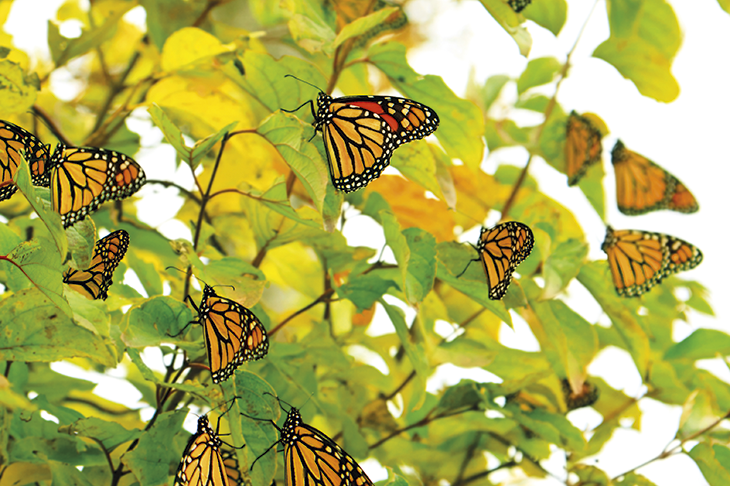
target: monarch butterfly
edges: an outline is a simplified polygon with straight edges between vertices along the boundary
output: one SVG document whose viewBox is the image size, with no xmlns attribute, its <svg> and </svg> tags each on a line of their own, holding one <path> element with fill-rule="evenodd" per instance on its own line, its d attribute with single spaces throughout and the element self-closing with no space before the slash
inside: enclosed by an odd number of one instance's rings
<svg viewBox="0 0 730 486">
<path fill-rule="evenodd" d="M 113 281 L 113 274 L 119 263 L 123 258 L 128 248 L 130 240 L 129 234 L 124 230 L 118 230 L 97 241 L 95 245 L 90 267 L 85 270 L 67 269 L 63 275 L 63 282 L 68 284 L 72 289 L 93 300 L 98 299 L 106 300 L 108 296 L 107 292 Z"/>
<path fill-rule="evenodd" d="M 192 435 L 185 449 L 175 477 L 174 486 L 239 486 L 244 484 L 236 456 L 235 451 L 226 448 L 216 432 L 212 428 L 207 417 L 204 415 L 199 417 L 196 433 Z"/>
<path fill-rule="evenodd" d="M 507 2 L 512 9 L 517 13 L 519 13 L 523 10 L 530 4 L 532 0 L 508 0 L 508 2 Z"/>
<path fill-rule="evenodd" d="M 17 188 L 12 179 L 17 171 L 21 158 L 22 151 L 30 167 L 33 185 L 48 187 L 50 182 L 49 159 L 49 148 L 35 136 L 21 127 L 9 122 L 0 120 L 0 201 L 8 199 L 16 192 Z"/>
<path fill-rule="evenodd" d="M 630 297 L 641 295 L 663 280 L 666 276 L 696 267 L 702 260 L 703 256 L 698 248 L 678 238 L 668 235 L 637 230 L 614 230 L 609 226 L 601 249 L 607 254 L 609 265 L 617 293 L 621 296 Z"/>
<path fill-rule="evenodd" d="M 479 243 L 475 248 L 479 254 L 479 258 L 470 260 L 466 267 L 457 277 L 463 275 L 470 264 L 475 261 L 482 261 L 489 288 L 489 298 L 493 300 L 500 300 L 505 294 L 511 282 L 512 275 L 517 266 L 528 257 L 534 247 L 534 235 L 528 226 L 519 222 L 512 221 L 499 224 L 491 229 L 481 228 Z"/>
<path fill-rule="evenodd" d="M 566 141 L 565 148 L 566 174 L 568 177 L 568 185 L 573 186 L 583 177 L 590 166 L 600 161 L 602 149 L 601 140 L 601 134 L 599 130 L 595 128 L 588 118 L 578 115 L 574 110 L 569 115 L 566 127 Z"/>
<path fill-rule="evenodd" d="M 349 193 L 364 187 L 379 176 L 389 164 L 393 151 L 402 144 L 425 137 L 435 131 L 440 121 L 434 110 L 418 102 L 403 98 L 384 96 L 350 96 L 333 98 L 320 90 L 317 100 L 317 112 L 314 111 L 314 103 L 311 99 L 294 110 L 281 110 L 291 114 L 309 103 L 314 119 L 313 125 L 316 131 L 322 132 L 331 178 L 336 189 Z"/>
<path fill-rule="evenodd" d="M 206 346 L 209 360 L 213 383 L 217 384 L 227 379 L 233 374 L 234 370 L 244 362 L 257 360 L 263 358 L 268 352 L 269 344 L 266 331 L 260 320 L 248 309 L 234 301 L 217 295 L 213 288 L 206 284 L 204 288 L 200 307 L 196 306 L 189 295 L 188 299 L 198 313 L 198 318 L 195 322 L 203 325 Z"/>
<path fill-rule="evenodd" d="M 567 378 L 561 380 L 563 395 L 568 411 L 590 406 L 596 402 L 600 396 L 600 389 L 594 384 L 587 381 L 584 381 L 579 392 L 573 392 L 569 381 Z"/>
<path fill-rule="evenodd" d="M 66 228 L 82 220 L 106 201 L 123 199 L 133 194 L 144 184 L 146 177 L 139 164 L 129 157 L 116 151 L 98 148 L 69 147 L 59 142 L 51 158 L 50 164 L 53 168 L 51 175 L 51 199 L 53 209 L 61 215 L 62 224 Z"/>
<path fill-rule="evenodd" d="M 275 446 L 280 443 L 284 443 L 284 457 L 286 486 L 373 486 L 372 482 L 356 461 L 334 441 L 322 432 L 310 425 L 303 423 L 301 415 L 298 409 L 291 407 L 283 425 L 280 429 L 272 420 L 273 425 L 280 431 L 280 439 L 259 457 L 264 455 Z"/>
<path fill-rule="evenodd" d="M 625 148 L 624 144 L 619 139 L 612 150 L 612 161 L 616 176 L 616 186 L 618 207 L 621 212 L 628 215 L 638 215 L 657 210 L 666 209 L 687 213 L 696 212 L 699 208 L 697 201 L 687 188 L 674 176 L 658 165 L 639 154 Z"/>
</svg>

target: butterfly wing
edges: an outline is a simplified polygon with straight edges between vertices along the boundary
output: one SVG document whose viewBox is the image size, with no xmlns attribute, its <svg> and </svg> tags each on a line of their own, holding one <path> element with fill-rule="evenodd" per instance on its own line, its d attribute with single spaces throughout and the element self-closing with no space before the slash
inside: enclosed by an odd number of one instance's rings
<svg viewBox="0 0 730 486">
<path fill-rule="evenodd" d="M 657 210 L 668 209 L 686 213 L 697 212 L 698 204 L 696 200 L 686 187 L 674 176 L 661 167 L 641 155 L 627 149 L 621 141 L 617 141 L 612 151 L 612 161 L 616 176 L 617 205 L 620 211 L 628 215 L 638 215 Z"/>
<path fill-rule="evenodd" d="M 50 172 L 48 168 L 49 156 L 48 147 L 32 134 L 21 127 L 6 121 L 0 120 L 0 201 L 8 199 L 16 192 L 17 188 L 12 179 L 17 171 L 21 158 L 23 152 L 30 167 L 33 185 L 48 187 L 50 180 Z"/>
<path fill-rule="evenodd" d="M 629 297 L 638 296 L 644 293 L 660 282 L 665 277 L 674 273 L 696 267 L 702 260 L 702 255 L 699 249 L 688 243 L 673 236 L 637 230 L 614 230 L 608 226 L 606 236 L 602 248 L 608 257 L 608 261 L 616 290 L 619 295 Z"/>
<path fill-rule="evenodd" d="M 239 463 L 235 451 L 231 448 L 222 446 L 220 450 L 221 459 L 222 459 L 228 481 L 228 486 L 241 486 L 245 484 Z"/>
<path fill-rule="evenodd" d="M 97 241 L 95 245 L 90 267 L 86 270 L 68 269 L 63 273 L 63 282 L 67 284 L 74 290 L 92 300 L 99 299 L 105 300 L 108 296 L 107 292 L 113 281 L 113 273 L 126 253 L 130 241 L 129 234 L 124 230 L 118 230 Z"/>
<path fill-rule="evenodd" d="M 199 311 L 199 320 L 203 326 L 213 383 L 217 384 L 227 379 L 233 374 L 234 370 L 244 362 L 262 359 L 268 352 L 268 338 L 264 327 L 260 320 L 248 309 L 232 300 L 221 297 L 216 294 L 212 287 L 205 285 L 203 297 Z"/>
<path fill-rule="evenodd" d="M 508 0 L 507 2 L 510 7 L 516 12 L 514 13 L 519 13 L 523 10 L 530 4 L 532 0 Z"/>
<path fill-rule="evenodd" d="M 528 226 L 518 222 L 506 222 L 489 229 L 482 228 L 479 241 L 477 246 L 486 276 L 489 289 L 489 298 L 493 300 L 500 300 L 505 294 L 511 282 L 513 272 L 517 266 L 528 257 L 534 245 L 534 235 Z"/>
<path fill-rule="evenodd" d="M 287 486 L 372 486 L 372 482 L 356 461 L 336 443 L 322 432 L 311 426 L 303 423 L 298 410 L 292 407 L 282 428 L 281 442 L 285 445 L 285 473 Z"/>
<path fill-rule="evenodd" d="M 63 227 L 68 227 L 95 211 L 104 201 L 124 199 L 137 191 L 145 182 L 145 175 L 140 166 L 131 158 L 116 151 L 94 148 L 67 147 L 59 143 L 51 159 L 51 165 L 54 169 L 51 176 L 51 198 L 53 209 L 61 215 Z"/>
<path fill-rule="evenodd" d="M 174 486 L 231 486 L 224 460 L 220 453 L 221 441 L 211 427 L 206 416 L 201 416 L 198 420 L 198 428 L 187 444 L 175 477 Z"/>
<path fill-rule="evenodd" d="M 411 100 L 384 96 L 361 96 L 345 97 L 333 99 L 321 92 L 318 98 L 318 109 L 315 122 L 315 128 L 322 131 L 332 179 L 335 188 L 347 192 L 352 192 L 365 186 L 371 181 L 377 178 L 389 164 L 392 153 L 401 144 L 422 138 L 434 132 L 440 122 L 435 112 L 427 106 Z"/>
<path fill-rule="evenodd" d="M 602 149 L 600 132 L 595 128 L 589 120 L 573 111 L 568 118 L 566 129 L 565 160 L 566 160 L 566 174 L 568 177 L 568 185 L 573 186 L 583 177 L 590 166 L 600 161 Z"/>
</svg>

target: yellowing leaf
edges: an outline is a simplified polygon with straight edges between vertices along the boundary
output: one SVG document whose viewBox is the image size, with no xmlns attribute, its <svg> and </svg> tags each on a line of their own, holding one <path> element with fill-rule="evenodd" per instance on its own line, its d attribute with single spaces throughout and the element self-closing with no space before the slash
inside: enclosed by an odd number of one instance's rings
<svg viewBox="0 0 730 486">
<path fill-rule="evenodd" d="M 205 60 L 224 52 L 228 52 L 230 49 L 222 44 L 216 37 L 200 29 L 192 27 L 186 27 L 172 34 L 166 41 L 162 51 L 161 65 L 163 70 L 167 72 L 172 72 L 184 68 L 191 68 L 197 63 Z"/>
<path fill-rule="evenodd" d="M 10 114 L 22 113 L 30 109 L 36 99 L 37 93 L 39 89 L 39 82 L 38 78 L 35 74 L 27 75 L 19 65 L 9 60 L 2 60 L 0 63 L 0 107 L 4 117 Z"/>
</svg>

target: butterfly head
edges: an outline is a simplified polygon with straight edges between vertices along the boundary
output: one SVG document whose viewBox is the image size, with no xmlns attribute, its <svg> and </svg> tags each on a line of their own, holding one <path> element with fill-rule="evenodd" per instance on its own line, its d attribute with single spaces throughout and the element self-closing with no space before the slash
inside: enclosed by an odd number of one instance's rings
<svg viewBox="0 0 730 486">
<path fill-rule="evenodd" d="M 625 156 L 625 147 L 621 140 L 617 140 L 611 152 L 612 158 L 612 162 L 615 163 L 622 160 Z"/>
<path fill-rule="evenodd" d="M 606 235 L 603 243 L 602 244 L 601 248 L 605 253 L 608 248 L 609 248 L 615 245 L 616 240 L 615 236 L 613 232 L 613 228 L 609 226 L 607 226 L 606 233 Z"/>
</svg>

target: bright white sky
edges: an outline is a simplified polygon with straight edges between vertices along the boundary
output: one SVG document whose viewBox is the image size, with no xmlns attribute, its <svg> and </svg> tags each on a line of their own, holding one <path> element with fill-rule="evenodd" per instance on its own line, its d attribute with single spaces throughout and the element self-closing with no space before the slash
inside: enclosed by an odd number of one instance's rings
<svg viewBox="0 0 730 486">
<path fill-rule="evenodd" d="M 730 316 L 730 299 L 726 298 L 730 261 L 726 255 L 727 221 L 726 182 L 730 177 L 730 163 L 726 144 L 730 130 L 730 98 L 727 87 L 730 71 L 726 49 L 730 44 L 730 15 L 721 10 L 716 1 L 669 0 L 680 21 L 685 40 L 672 68 L 682 90 L 678 100 L 666 105 L 644 97 L 610 65 L 589 55 L 608 35 L 604 1 L 598 5 L 573 56 L 570 75 L 563 84 L 558 99 L 566 111 L 595 112 L 604 119 L 611 132 L 603 141 L 608 213 L 608 222 L 617 229 L 641 229 L 673 234 L 701 248 L 705 262 L 686 275 L 709 287 L 717 319 L 689 312 L 690 324 L 676 323 L 674 339 L 681 340 L 699 326 L 724 330 Z M 406 6 L 409 17 L 414 24 L 434 19 L 423 27 L 429 42 L 408 57 L 416 72 L 440 75 L 456 93 L 463 96 L 471 70 L 480 83 L 493 74 L 507 74 L 517 78 L 528 60 L 520 56 L 515 43 L 476 1 L 413 0 Z M 618 137 L 628 147 L 657 162 L 683 181 L 700 201 L 700 212 L 690 215 L 666 211 L 635 217 L 624 216 L 617 211 L 609 151 Z M 619 430 L 600 456 L 595 458 L 598 466 L 614 476 L 659 454 L 673 437 L 682 410 L 650 401 L 641 401 L 644 413 L 641 435 L 633 430 Z M 606 258 L 600 249 L 606 229 L 577 188 L 568 188 L 565 177 L 537 159 L 530 170 L 546 193 L 572 209 L 578 216 L 588 236 L 592 259 Z M 5 29 L 14 36 L 16 45 L 30 52 L 47 56 L 46 22 L 63 0 L 16 1 Z M 551 55 L 563 61 L 594 3 L 588 0 L 569 0 L 568 21 L 558 38 L 531 22 L 526 23 L 534 41 L 530 59 Z M 612 385 L 635 397 L 641 393 L 641 381 L 626 353 L 611 348 L 603 352 L 591 367 L 591 372 L 604 377 Z M 707 485 L 693 461 L 682 455 L 649 465 L 639 471 L 660 486 L 682 484 Z M 348 240 L 380 249 L 384 243 L 381 230 L 373 232 L 363 217 L 345 227 Z M 590 321 L 605 319 L 597 305 L 575 284 L 567 300 Z M 172 168 L 173 151 L 169 146 L 154 152 L 159 177 L 147 169 L 151 151 L 143 150 L 136 156 L 151 178 L 160 178 Z M 528 328 L 517 321 L 515 332 L 505 327 L 503 337 L 505 345 L 533 350 L 538 347 Z M 464 371 L 446 367 L 429 383 L 432 390 L 466 376 L 479 380 L 493 376 L 481 370 Z M 527 156 L 522 150 L 504 150 L 491 154 L 484 168 L 492 171 L 499 161 L 523 166 Z M 154 221 L 164 231 L 176 237 L 187 232 L 181 223 L 168 221 L 178 208 L 172 205 Z M 121 381 L 105 378 L 95 391 L 99 394 L 118 401 Z M 597 425 L 597 413 L 583 410 L 568 415 L 582 429 Z M 144 188 L 157 208 L 170 198 L 163 190 Z M 562 478 L 564 459 L 555 456 L 546 466 Z M 707 367 L 729 382 L 730 374 L 725 367 L 708 362 Z M 384 477 L 368 460 L 364 465 L 375 481 Z M 562 484 L 554 478 L 510 484 Z M 145 146 L 160 138 L 159 134 L 142 134 Z M 143 13 L 139 7 L 129 14 L 142 21 Z M 170 167 L 160 168 L 159 159 L 170 160 Z M 135 390 L 124 390 L 125 397 L 138 396 Z M 147 123 L 129 123 L 136 130 Z M 491 480 L 508 479 L 495 473 Z M 464 236 L 475 241 L 477 233 Z"/>
</svg>

